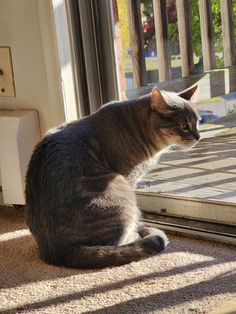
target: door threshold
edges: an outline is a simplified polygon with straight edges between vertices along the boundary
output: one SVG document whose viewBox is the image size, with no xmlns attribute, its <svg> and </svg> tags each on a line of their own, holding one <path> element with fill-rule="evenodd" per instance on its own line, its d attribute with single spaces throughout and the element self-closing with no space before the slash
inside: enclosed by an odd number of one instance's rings
<svg viewBox="0 0 236 314">
<path fill-rule="evenodd" d="M 140 192 L 136 190 L 137 201 L 139 208 L 144 211 L 156 214 L 162 214 L 170 216 L 192 219 L 220 224 L 234 225 L 236 229 L 236 204 L 230 204 L 223 202 L 203 199 L 199 199 L 190 197 L 186 197 L 174 195 L 164 195 L 160 193 Z"/>
<path fill-rule="evenodd" d="M 177 234 L 181 234 L 213 240 L 218 242 L 222 242 L 233 245 L 236 245 L 236 227 L 232 226 L 221 224 L 205 222 L 197 220 L 169 216 L 157 214 L 152 214 L 145 212 L 143 214 L 143 222 L 148 226 L 156 227 L 171 233 Z"/>
</svg>

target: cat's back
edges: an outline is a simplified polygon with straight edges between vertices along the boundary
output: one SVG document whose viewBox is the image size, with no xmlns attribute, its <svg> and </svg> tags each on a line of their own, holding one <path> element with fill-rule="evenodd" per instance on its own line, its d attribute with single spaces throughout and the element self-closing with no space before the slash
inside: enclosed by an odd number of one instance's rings
<svg viewBox="0 0 236 314">
<path fill-rule="evenodd" d="M 72 181 L 76 179 L 76 176 L 82 175 L 83 169 L 87 166 L 86 164 L 82 165 L 81 163 L 82 159 L 86 160 L 85 156 L 88 152 L 89 142 L 91 142 L 93 137 L 91 130 L 92 130 L 89 126 L 90 122 L 86 120 L 82 120 L 71 123 L 62 125 L 57 128 L 50 130 L 46 136 L 37 144 L 29 162 L 26 178 L 26 197 L 31 193 L 32 189 L 35 189 L 35 186 L 42 191 L 46 191 L 49 187 L 51 191 L 57 190 L 59 184 L 63 181 L 65 185 L 68 185 L 70 179 Z"/>
<path fill-rule="evenodd" d="M 39 162 L 42 158 L 45 159 L 52 159 L 54 158 L 63 161 L 63 154 L 70 156 L 79 151 L 83 143 L 84 143 L 93 137 L 93 134 L 89 119 L 84 119 L 79 121 L 75 121 L 71 123 L 66 123 L 59 126 L 48 131 L 48 132 L 44 137 L 37 145 L 32 155 L 30 164 L 31 166 L 36 158 Z"/>
<path fill-rule="evenodd" d="M 115 102 L 106 105 L 93 114 L 80 120 L 69 123 L 65 123 L 48 131 L 46 135 L 39 143 L 36 147 L 32 155 L 30 163 L 30 167 L 36 164 L 39 166 L 40 161 L 48 160 L 60 163 L 70 159 L 76 159 L 77 161 L 86 159 L 86 152 L 99 153 L 102 155 L 101 147 L 106 143 L 106 144 L 114 142 L 115 135 L 113 135 L 120 127 L 121 123 L 120 118 L 120 114 L 123 114 L 119 103 Z M 44 163 L 45 167 L 47 164 L 45 161 Z"/>
<path fill-rule="evenodd" d="M 57 127 L 50 129 L 44 138 L 40 141 L 36 147 L 32 156 L 33 157 L 39 154 L 43 154 L 50 150 L 54 150 L 58 152 L 60 147 L 60 151 L 67 150 L 69 146 L 77 146 L 78 149 L 81 144 L 85 144 L 91 140 L 95 138 L 99 139 L 99 131 L 106 128 L 106 124 L 113 120 L 119 110 L 119 103 L 114 102 L 103 107 L 96 113 L 82 119 L 68 123 L 61 124 Z M 74 150 L 70 150 L 71 155 Z"/>
</svg>

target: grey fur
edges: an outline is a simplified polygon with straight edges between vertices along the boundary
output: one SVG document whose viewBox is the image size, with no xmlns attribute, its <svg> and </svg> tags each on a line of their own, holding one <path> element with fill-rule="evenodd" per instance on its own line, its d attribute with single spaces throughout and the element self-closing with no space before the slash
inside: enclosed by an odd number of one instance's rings
<svg viewBox="0 0 236 314">
<path fill-rule="evenodd" d="M 153 110 L 154 92 L 150 95 L 129 101 L 111 103 L 104 106 L 94 114 L 81 120 L 61 126 L 48 133 L 36 147 L 30 161 L 26 178 L 26 221 L 39 246 L 40 257 L 45 261 L 52 264 L 83 268 L 96 268 L 119 265 L 127 263 L 156 254 L 166 247 L 168 240 L 163 232 L 159 230 L 142 226 L 140 222 L 141 213 L 137 207 L 134 189 L 138 179 L 145 173 L 157 155 L 172 144 L 178 144 L 184 147 L 193 145 L 200 138 L 196 128 L 197 116 L 195 111 L 189 105 L 187 101 L 174 94 L 166 92 L 157 96 L 162 105 L 160 111 L 158 102 Z M 187 133 L 179 129 L 178 125 L 190 121 L 194 122 L 194 128 Z"/>
</svg>

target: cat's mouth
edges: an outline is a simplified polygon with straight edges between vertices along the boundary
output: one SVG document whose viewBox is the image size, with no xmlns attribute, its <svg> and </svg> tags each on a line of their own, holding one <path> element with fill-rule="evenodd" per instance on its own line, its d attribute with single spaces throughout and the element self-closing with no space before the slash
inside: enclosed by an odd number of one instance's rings
<svg viewBox="0 0 236 314">
<path fill-rule="evenodd" d="M 199 141 L 200 140 L 192 139 L 180 139 L 179 142 L 178 140 L 176 144 L 177 148 L 178 149 L 189 149 L 195 146 Z"/>
</svg>

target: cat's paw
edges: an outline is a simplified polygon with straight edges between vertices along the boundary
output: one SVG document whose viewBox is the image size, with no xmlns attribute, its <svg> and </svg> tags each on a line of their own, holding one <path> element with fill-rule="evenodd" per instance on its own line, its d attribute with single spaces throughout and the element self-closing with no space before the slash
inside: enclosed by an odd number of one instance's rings
<svg viewBox="0 0 236 314">
<path fill-rule="evenodd" d="M 149 237 L 157 237 L 161 238 L 163 242 L 164 248 L 166 248 L 169 243 L 169 241 L 165 233 L 161 230 L 157 228 L 150 227 L 146 227 L 148 228 L 149 235 L 146 236 Z"/>
</svg>

